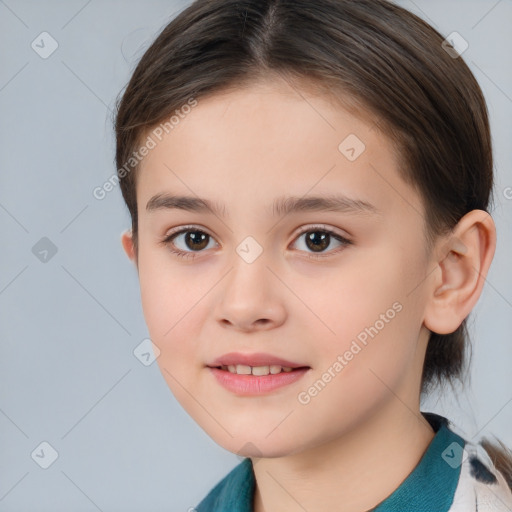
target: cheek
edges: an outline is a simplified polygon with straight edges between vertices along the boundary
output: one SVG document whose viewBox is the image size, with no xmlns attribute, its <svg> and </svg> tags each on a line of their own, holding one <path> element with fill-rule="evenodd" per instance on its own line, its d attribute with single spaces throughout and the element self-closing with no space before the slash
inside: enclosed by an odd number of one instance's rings
<svg viewBox="0 0 512 512">
<path fill-rule="evenodd" d="M 324 325 L 330 329 L 322 327 L 322 354 L 320 371 L 326 370 L 337 361 L 338 356 L 343 356 L 343 380 L 358 385 L 360 391 L 368 386 L 369 379 L 373 382 L 378 378 L 370 372 L 371 368 L 384 379 L 396 380 L 416 355 L 416 343 L 422 323 L 421 292 L 411 291 L 417 286 L 418 276 L 422 274 L 417 255 L 400 252 L 387 247 L 364 256 L 360 254 L 341 268 L 339 272 L 333 272 L 325 295 L 309 296 L 311 307 L 319 312 Z"/>
<path fill-rule="evenodd" d="M 205 305 L 199 301 L 198 291 L 194 292 L 193 286 L 187 285 L 183 276 L 165 269 L 159 270 L 158 266 L 149 266 L 139 273 L 142 307 L 146 323 L 151 340 L 158 348 L 160 352 L 156 361 L 169 388 L 177 400 L 188 410 L 193 404 L 187 390 L 193 389 L 198 369 L 200 348 L 198 344 L 200 324 L 197 316 L 207 314 Z"/>
<path fill-rule="evenodd" d="M 392 307 L 395 302 L 404 300 L 404 291 L 407 287 L 403 281 L 403 273 L 401 269 L 401 262 L 389 257 L 386 251 L 377 249 L 372 253 L 354 253 L 342 261 L 339 268 L 325 273 L 323 281 L 313 288 L 303 281 L 298 281 L 294 288 L 298 295 L 304 297 L 304 301 L 322 322 L 325 335 L 331 338 L 333 342 L 352 339 L 379 320 L 381 315 L 391 310 L 388 316 L 394 317 L 395 311 Z"/>
<path fill-rule="evenodd" d="M 182 290 L 182 280 L 179 276 L 170 274 L 169 269 L 164 269 L 146 259 L 142 258 L 139 265 L 139 275 L 141 298 L 143 312 L 150 338 L 160 351 L 157 361 L 163 376 L 167 382 L 173 393 L 179 393 L 175 379 L 181 382 L 185 367 L 190 367 L 189 359 L 194 347 L 194 336 L 186 336 L 186 330 L 193 327 L 190 323 L 191 314 L 186 312 L 190 310 L 189 301 L 186 296 L 189 293 L 186 288 Z"/>
<path fill-rule="evenodd" d="M 160 251 L 142 250 L 139 260 L 139 276 L 142 308 L 146 324 L 152 341 L 161 350 L 157 360 L 162 370 L 168 370 L 162 372 L 173 392 L 180 392 L 179 386 L 170 378 L 168 372 L 181 382 L 193 378 L 193 373 L 206 362 L 201 358 L 201 347 L 199 341 L 202 328 L 211 313 L 211 305 L 208 301 L 208 294 L 219 278 L 206 270 L 199 271 L 193 266 L 180 266 L 172 262 Z"/>
<path fill-rule="evenodd" d="M 158 338 L 170 338 L 174 331 L 180 328 L 180 320 L 185 317 L 192 304 L 197 293 L 184 273 L 177 265 L 171 265 L 164 251 L 156 250 L 143 246 L 140 251 L 139 260 L 139 277 L 142 306 L 146 323 L 151 334 Z"/>
</svg>

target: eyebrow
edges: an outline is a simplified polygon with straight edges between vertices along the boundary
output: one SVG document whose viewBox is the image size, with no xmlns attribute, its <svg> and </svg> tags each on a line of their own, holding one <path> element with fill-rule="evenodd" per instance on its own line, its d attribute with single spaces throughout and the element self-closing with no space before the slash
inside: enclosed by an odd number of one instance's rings
<svg viewBox="0 0 512 512">
<path fill-rule="evenodd" d="M 381 213 L 376 207 L 366 201 L 353 199 L 343 195 L 330 195 L 326 196 L 310 196 L 306 197 L 286 196 L 279 197 L 272 203 L 270 213 L 275 217 L 301 212 L 330 211 L 342 213 L 363 214 L 377 214 Z M 157 194 L 148 201 L 145 209 L 150 213 L 158 210 L 179 209 L 187 211 L 206 214 L 210 213 L 223 218 L 229 217 L 224 204 L 203 198 L 168 194 Z"/>
</svg>

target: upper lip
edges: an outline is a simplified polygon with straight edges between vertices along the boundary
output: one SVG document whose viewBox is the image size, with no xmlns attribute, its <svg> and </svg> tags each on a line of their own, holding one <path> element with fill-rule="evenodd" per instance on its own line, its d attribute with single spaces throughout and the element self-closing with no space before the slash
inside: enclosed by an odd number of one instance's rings
<svg viewBox="0 0 512 512">
<path fill-rule="evenodd" d="M 247 354 L 233 352 L 222 355 L 206 366 L 213 367 L 235 365 L 239 364 L 251 366 L 262 366 L 279 365 L 283 367 L 299 368 L 308 366 L 302 364 L 283 359 L 267 353 L 257 353 Z"/>
</svg>

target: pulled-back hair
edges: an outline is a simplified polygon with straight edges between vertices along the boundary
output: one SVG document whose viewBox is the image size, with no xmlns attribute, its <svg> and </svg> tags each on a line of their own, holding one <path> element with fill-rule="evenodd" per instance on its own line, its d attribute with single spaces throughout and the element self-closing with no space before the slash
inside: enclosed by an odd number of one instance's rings
<svg viewBox="0 0 512 512">
<path fill-rule="evenodd" d="M 115 126 L 117 140 L 116 161 L 122 194 L 130 213 L 135 251 L 138 245 L 136 189 L 138 162 L 133 156 L 152 128 L 166 122 L 185 105 L 210 95 L 249 85 L 263 79 L 278 77 L 337 99 L 350 110 L 370 113 L 377 127 L 396 149 L 401 177 L 417 190 L 424 203 L 426 240 L 429 247 L 438 235 L 449 233 L 464 215 L 474 209 L 488 211 L 493 185 L 493 158 L 487 108 L 480 86 L 462 58 L 447 50 L 443 36 L 420 18 L 402 8 L 384 0 L 197 0 L 185 9 L 164 28 L 140 60 L 117 106 Z M 456 331 L 444 335 L 431 332 L 422 372 L 421 391 L 427 394 L 434 386 L 464 380 L 469 366 L 470 346 L 465 319 Z M 512 488 L 512 475 L 505 450 L 487 443 L 487 450 L 507 476 Z"/>
</svg>

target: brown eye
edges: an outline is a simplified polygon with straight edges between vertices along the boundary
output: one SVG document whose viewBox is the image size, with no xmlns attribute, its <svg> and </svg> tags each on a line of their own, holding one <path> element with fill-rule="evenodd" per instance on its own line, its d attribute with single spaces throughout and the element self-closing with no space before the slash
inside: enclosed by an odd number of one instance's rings
<svg viewBox="0 0 512 512">
<path fill-rule="evenodd" d="M 177 232 L 172 233 L 163 240 L 162 243 L 167 246 L 172 253 L 184 258 L 193 258 L 197 255 L 193 254 L 202 251 L 208 247 L 209 242 L 212 237 L 207 233 L 198 229 L 192 229 L 183 229 Z"/>
<path fill-rule="evenodd" d="M 305 249 L 301 249 L 308 253 L 312 258 L 325 257 L 337 253 L 353 242 L 329 229 L 312 226 L 302 231 L 297 238 L 298 241 L 304 234 L 304 243 Z M 325 250 L 330 247 L 333 241 L 338 242 L 338 248 L 330 251 Z"/>
<path fill-rule="evenodd" d="M 184 242 L 189 249 L 194 250 L 200 250 L 205 248 L 208 244 L 209 235 L 203 232 L 199 231 L 185 231 Z"/>
<path fill-rule="evenodd" d="M 311 232 L 307 232 L 305 237 L 307 247 L 316 252 L 325 250 L 329 246 L 330 242 L 330 234 L 326 232 L 316 231 Z"/>
</svg>

